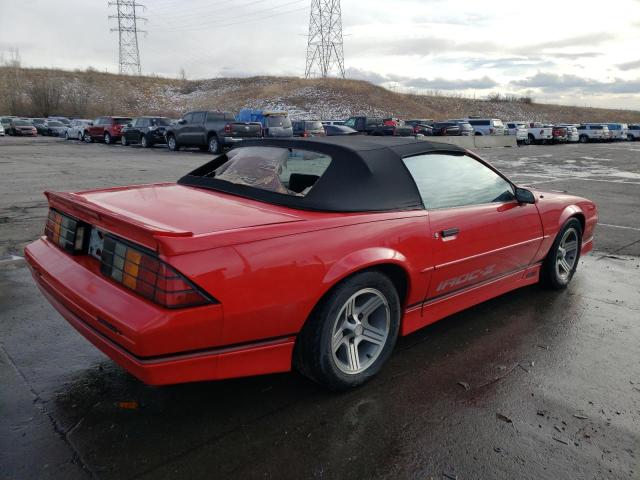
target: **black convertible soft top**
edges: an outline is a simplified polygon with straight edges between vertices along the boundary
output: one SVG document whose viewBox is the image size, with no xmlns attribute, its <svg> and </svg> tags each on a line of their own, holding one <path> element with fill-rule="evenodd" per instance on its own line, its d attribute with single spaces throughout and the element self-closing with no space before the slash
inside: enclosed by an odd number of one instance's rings
<svg viewBox="0 0 640 480">
<path fill-rule="evenodd" d="M 331 156 L 332 160 L 327 169 L 306 196 L 294 196 L 229 182 L 209 175 L 227 160 L 225 155 L 220 156 L 179 179 L 177 184 L 212 189 L 269 203 L 300 209 L 324 211 L 351 212 L 424 209 L 420 195 L 413 179 L 401 158 L 427 153 L 448 153 L 460 155 L 466 151 L 457 146 L 407 137 L 342 136 L 289 139 L 266 139 L 243 141 L 239 148 L 254 146 L 290 148 L 313 151 Z"/>
</svg>

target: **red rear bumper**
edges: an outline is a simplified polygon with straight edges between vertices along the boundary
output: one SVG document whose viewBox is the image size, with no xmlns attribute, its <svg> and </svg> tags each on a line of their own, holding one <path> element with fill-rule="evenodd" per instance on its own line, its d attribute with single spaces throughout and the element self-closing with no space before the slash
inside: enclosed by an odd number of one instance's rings
<svg viewBox="0 0 640 480">
<path fill-rule="evenodd" d="M 145 383 L 156 385 L 229 378 L 279 372 L 290 370 L 295 337 L 288 337 L 232 346 L 216 345 L 215 340 L 222 328 L 222 305 L 214 305 L 190 309 L 166 310 L 128 292 L 91 270 L 90 259 L 69 256 L 43 238 L 29 245 L 25 250 L 25 256 L 37 285 L 49 301 L 72 326 L 114 361 Z"/>
</svg>

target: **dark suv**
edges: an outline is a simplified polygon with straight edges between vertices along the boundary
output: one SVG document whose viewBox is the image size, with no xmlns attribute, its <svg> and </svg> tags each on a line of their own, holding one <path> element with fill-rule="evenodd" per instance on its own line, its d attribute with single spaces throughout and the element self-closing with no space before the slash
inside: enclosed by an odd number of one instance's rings
<svg viewBox="0 0 640 480">
<path fill-rule="evenodd" d="M 131 122 L 131 118 L 127 117 L 121 117 L 108 116 L 104 117 L 100 117 L 86 126 L 83 136 L 83 141 L 90 143 L 96 141 L 103 141 L 107 144 L 111 144 L 120 139 L 124 126 Z"/>
<path fill-rule="evenodd" d="M 155 144 L 164 144 L 166 130 L 171 124 L 171 119 L 164 117 L 154 117 L 147 116 L 134 118 L 132 122 L 126 125 L 122 130 L 121 144 L 125 146 L 135 143 L 139 143 L 142 147 L 147 148 L 151 147 Z"/>
<path fill-rule="evenodd" d="M 257 122 L 238 122 L 234 120 L 234 115 L 228 112 L 214 111 L 197 111 L 187 113 L 175 124 L 168 127 L 165 135 L 169 150 L 176 151 L 183 147 L 198 147 L 203 151 L 208 151 L 215 154 L 220 153 L 225 146 L 230 146 L 249 138 L 260 138 L 262 134 L 262 125 Z"/>
<path fill-rule="evenodd" d="M 302 137 L 325 136 L 325 131 L 321 121 L 300 120 L 302 121 L 292 121 L 293 131 L 293 136 Z"/>
</svg>

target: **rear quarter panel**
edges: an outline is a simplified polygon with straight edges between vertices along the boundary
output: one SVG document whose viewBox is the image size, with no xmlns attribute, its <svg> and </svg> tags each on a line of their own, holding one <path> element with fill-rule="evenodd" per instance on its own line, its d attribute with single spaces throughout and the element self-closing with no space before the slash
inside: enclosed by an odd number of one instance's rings
<svg viewBox="0 0 640 480">
<path fill-rule="evenodd" d="M 300 330 L 319 299 L 341 280 L 359 270 L 381 264 L 394 264 L 404 269 L 408 278 L 408 294 L 403 300 L 404 307 L 422 301 L 426 293 L 431 273 L 431 255 L 429 249 L 429 231 L 426 211 L 408 217 L 382 221 L 376 221 L 277 237 L 253 242 L 247 242 L 173 257 L 169 260 L 173 265 L 220 301 L 224 312 L 224 326 L 219 345 L 225 345 L 294 334 Z"/>
</svg>

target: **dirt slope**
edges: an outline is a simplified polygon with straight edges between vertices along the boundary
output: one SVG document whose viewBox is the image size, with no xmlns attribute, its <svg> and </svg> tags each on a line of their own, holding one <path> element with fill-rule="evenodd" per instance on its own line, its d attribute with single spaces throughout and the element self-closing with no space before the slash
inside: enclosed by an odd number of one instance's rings
<svg viewBox="0 0 640 480">
<path fill-rule="evenodd" d="M 505 120 L 532 120 L 550 122 L 602 122 L 607 121 L 640 122 L 640 111 L 613 110 L 518 102 L 499 102 L 433 95 L 414 95 L 395 93 L 364 81 L 333 79 L 304 79 L 288 77 L 223 78 L 204 80 L 183 80 L 154 77 L 134 77 L 89 71 L 70 71 L 0 67 L 0 114 L 11 114 L 37 116 L 48 113 L 92 118 L 99 115 L 116 114 L 129 115 L 160 114 L 178 117 L 183 112 L 193 109 L 220 109 L 236 111 L 244 107 L 288 110 L 294 118 L 340 119 L 355 114 L 395 115 L 404 118 L 426 118 L 443 119 L 477 115 L 495 117 Z"/>
</svg>

